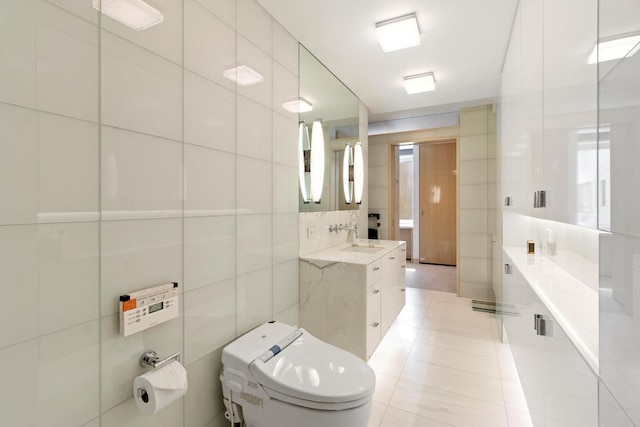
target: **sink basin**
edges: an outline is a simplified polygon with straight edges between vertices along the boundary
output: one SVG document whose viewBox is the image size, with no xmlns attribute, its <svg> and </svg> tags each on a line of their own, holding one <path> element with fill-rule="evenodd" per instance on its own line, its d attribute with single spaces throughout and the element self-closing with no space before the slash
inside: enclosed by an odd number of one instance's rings
<svg viewBox="0 0 640 427">
<path fill-rule="evenodd" d="M 365 253 L 374 253 L 385 249 L 384 247 L 370 246 L 361 246 L 355 245 L 340 250 L 343 251 L 348 252 Z"/>
</svg>

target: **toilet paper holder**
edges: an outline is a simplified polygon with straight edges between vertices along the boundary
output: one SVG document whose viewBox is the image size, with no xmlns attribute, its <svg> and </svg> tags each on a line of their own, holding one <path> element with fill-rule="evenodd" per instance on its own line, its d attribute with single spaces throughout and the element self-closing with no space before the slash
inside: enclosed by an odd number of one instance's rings
<svg viewBox="0 0 640 427">
<path fill-rule="evenodd" d="M 141 356 L 140 361 L 140 366 L 148 368 L 158 368 L 163 366 L 174 360 L 180 362 L 180 351 L 166 358 L 161 360 L 155 351 L 151 350 L 146 352 Z"/>
</svg>

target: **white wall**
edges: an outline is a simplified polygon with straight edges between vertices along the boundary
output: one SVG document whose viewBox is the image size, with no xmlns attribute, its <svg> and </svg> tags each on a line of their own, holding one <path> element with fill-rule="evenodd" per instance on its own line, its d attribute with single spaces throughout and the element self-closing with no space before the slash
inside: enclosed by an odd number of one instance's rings
<svg viewBox="0 0 640 427">
<path fill-rule="evenodd" d="M 495 221 L 496 215 L 496 186 L 495 182 L 496 170 L 495 156 L 496 148 L 496 114 L 489 105 L 463 109 L 460 113 L 460 134 L 458 151 L 459 213 L 460 220 L 458 233 L 459 273 L 459 295 L 463 297 L 494 301 L 495 297 L 492 284 L 492 241 L 496 233 Z"/>
<path fill-rule="evenodd" d="M 0 313 L 0 418 L 3 424 L 15 426 L 145 426 L 164 427 L 225 425 L 218 377 L 222 346 L 251 327 L 273 318 L 296 324 L 298 316 L 298 277 L 297 116 L 282 110 L 281 103 L 298 97 L 298 43 L 253 0 L 200 1 L 190 0 L 157 0 L 152 3 L 164 12 L 164 22 L 139 33 L 93 10 L 91 1 L 8 0 L 0 3 L 1 72 L 4 83 L 0 88 L 0 266 L 3 276 L 3 299 L 12 302 Z M 188 395 L 153 416 L 140 415 L 132 398 L 132 379 L 143 371 L 137 362 L 142 352 L 153 349 L 163 356 L 180 350 L 190 378 Z M 181 294 L 180 318 L 126 338 L 118 334 L 118 295 L 171 281 L 179 281 Z M 261 84 L 242 88 L 222 77 L 222 71 L 238 63 L 249 64 L 265 77 Z"/>
</svg>

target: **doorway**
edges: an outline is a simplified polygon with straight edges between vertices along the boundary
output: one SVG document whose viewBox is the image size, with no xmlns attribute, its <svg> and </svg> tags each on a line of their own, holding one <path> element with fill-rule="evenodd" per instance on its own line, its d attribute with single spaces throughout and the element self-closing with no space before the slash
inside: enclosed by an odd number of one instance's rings
<svg viewBox="0 0 640 427">
<path fill-rule="evenodd" d="M 457 188 L 457 138 L 450 139 L 399 144 L 392 147 L 392 156 L 390 176 L 395 185 L 390 185 L 391 212 L 395 213 L 395 233 L 396 239 L 407 241 L 407 286 L 449 292 L 457 293 L 457 205 L 458 201 Z M 416 280 L 408 280 L 411 275 Z"/>
<path fill-rule="evenodd" d="M 456 179 L 456 148 L 455 141 L 447 141 L 440 143 L 419 144 L 419 178 L 420 196 L 418 201 L 420 214 L 419 263 L 456 266 L 456 218 L 457 202 Z"/>
</svg>

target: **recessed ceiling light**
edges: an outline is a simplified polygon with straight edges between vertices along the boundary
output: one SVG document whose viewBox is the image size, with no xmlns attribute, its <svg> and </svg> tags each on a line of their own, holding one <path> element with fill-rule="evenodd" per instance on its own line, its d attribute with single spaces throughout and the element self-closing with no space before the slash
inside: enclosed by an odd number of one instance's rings
<svg viewBox="0 0 640 427">
<path fill-rule="evenodd" d="M 619 59 L 635 54 L 640 48 L 640 35 L 633 35 L 635 36 L 624 37 L 598 43 L 593 49 L 588 59 L 588 64 L 594 64 L 598 62 L 604 62 L 612 60 Z"/>
<path fill-rule="evenodd" d="M 413 13 L 407 15 L 376 23 L 375 33 L 381 47 L 384 52 L 388 52 L 420 45 L 421 41 L 416 15 Z"/>
<path fill-rule="evenodd" d="M 92 0 L 93 8 L 114 19 L 124 24 L 137 31 L 141 31 L 163 22 L 164 17 L 162 13 L 142 0 Z"/>
<path fill-rule="evenodd" d="M 256 84 L 263 82 L 264 79 L 262 75 L 248 66 L 244 65 L 225 70 L 223 73 L 224 77 L 236 83 L 241 86 L 248 86 Z"/>
<path fill-rule="evenodd" d="M 312 104 L 301 97 L 297 100 L 289 101 L 282 104 L 282 107 L 286 110 L 292 113 L 302 113 L 312 111 Z"/>
<path fill-rule="evenodd" d="M 406 90 L 408 94 L 412 94 L 424 92 L 431 91 L 435 90 L 435 81 L 433 73 L 430 72 L 422 74 L 404 77 L 403 83 Z"/>
</svg>

